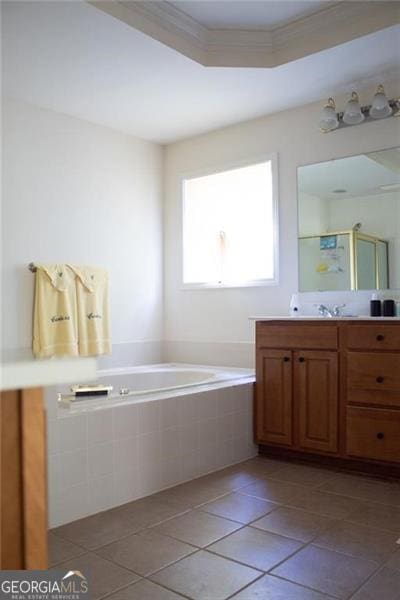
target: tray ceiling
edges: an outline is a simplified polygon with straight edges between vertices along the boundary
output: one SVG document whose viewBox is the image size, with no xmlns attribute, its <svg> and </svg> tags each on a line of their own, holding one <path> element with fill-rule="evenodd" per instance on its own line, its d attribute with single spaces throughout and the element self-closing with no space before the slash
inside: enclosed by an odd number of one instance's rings
<svg viewBox="0 0 400 600">
<path fill-rule="evenodd" d="M 167 2 L 196 21 L 203 26 L 212 29 L 245 29 L 266 30 L 286 24 L 297 19 L 318 11 L 322 8 L 336 3 L 331 0 L 317 0 L 309 1 L 294 0 L 277 1 L 247 0 L 223 1 L 217 0 L 211 1 L 173 1 Z"/>
<path fill-rule="evenodd" d="M 386 0 L 326 2 L 278 2 L 274 1 L 242 2 L 227 0 L 223 2 L 183 2 L 116 0 L 88 0 L 96 7 L 205 66 L 248 67 L 275 67 L 321 51 L 400 23 L 400 3 Z M 213 28 L 217 22 L 228 23 L 227 28 Z M 259 18 L 261 28 L 253 28 Z M 254 25 L 248 29 L 249 21 Z"/>
<path fill-rule="evenodd" d="M 205 67 L 138 30 L 86 3 L 60 0 L 56 2 L 2 2 L 2 94 L 42 107 L 90 121 L 152 141 L 167 143 L 247 120 L 309 103 L 356 89 L 360 92 L 362 102 L 368 103 L 371 98 L 361 93 L 365 87 L 399 79 L 400 56 L 393 50 L 399 47 L 400 25 L 385 29 L 272 69 Z M 396 85 L 386 85 L 386 91 L 389 96 L 396 93 Z M 318 108 L 315 117 L 315 128 L 318 124 Z"/>
</svg>

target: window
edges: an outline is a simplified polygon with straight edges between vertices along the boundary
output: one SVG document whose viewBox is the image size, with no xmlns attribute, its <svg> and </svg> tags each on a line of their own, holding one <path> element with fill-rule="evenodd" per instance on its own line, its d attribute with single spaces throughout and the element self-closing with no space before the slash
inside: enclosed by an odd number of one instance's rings
<svg viewBox="0 0 400 600">
<path fill-rule="evenodd" d="M 276 162 L 270 159 L 259 163 L 183 180 L 183 284 L 189 287 L 223 287 L 271 284 L 277 281 L 277 223 L 275 193 L 275 172 Z"/>
</svg>

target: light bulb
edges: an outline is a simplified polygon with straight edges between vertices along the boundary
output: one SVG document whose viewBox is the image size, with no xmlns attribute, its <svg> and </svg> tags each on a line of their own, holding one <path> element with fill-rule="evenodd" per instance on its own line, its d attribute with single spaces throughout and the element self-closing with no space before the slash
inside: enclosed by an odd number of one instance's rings
<svg viewBox="0 0 400 600">
<path fill-rule="evenodd" d="M 326 132 L 332 131 L 338 127 L 339 123 L 333 98 L 329 98 L 328 103 L 324 106 L 322 110 L 319 125 L 321 131 Z"/>
<path fill-rule="evenodd" d="M 364 114 L 362 112 L 360 107 L 358 95 L 356 92 L 352 92 L 351 97 L 347 104 L 343 116 L 343 122 L 349 125 L 353 125 L 361 123 L 365 118 Z"/>
<path fill-rule="evenodd" d="M 376 92 L 374 97 L 372 103 L 369 113 L 370 117 L 375 119 L 379 119 L 384 118 L 392 114 L 392 110 L 386 97 L 383 85 L 379 85 Z"/>
</svg>

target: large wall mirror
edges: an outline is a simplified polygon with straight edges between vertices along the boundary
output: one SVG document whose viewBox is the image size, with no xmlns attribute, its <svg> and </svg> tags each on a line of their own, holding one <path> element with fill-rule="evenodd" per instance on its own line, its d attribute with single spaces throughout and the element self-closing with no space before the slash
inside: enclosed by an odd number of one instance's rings
<svg viewBox="0 0 400 600">
<path fill-rule="evenodd" d="M 304 291 L 400 289 L 400 148 L 394 148 L 301 167 L 298 170 L 299 259 L 299 290 Z"/>
</svg>

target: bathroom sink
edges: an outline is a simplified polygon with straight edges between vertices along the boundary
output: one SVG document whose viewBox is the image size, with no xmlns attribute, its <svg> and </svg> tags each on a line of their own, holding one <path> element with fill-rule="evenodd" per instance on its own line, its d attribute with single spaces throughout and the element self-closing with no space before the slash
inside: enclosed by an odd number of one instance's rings
<svg viewBox="0 0 400 600">
<path fill-rule="evenodd" d="M 290 317 L 289 318 L 294 320 L 298 319 L 317 320 L 331 320 L 350 319 L 367 318 L 360 315 L 351 315 L 345 314 L 347 315 L 330 316 L 326 315 L 302 315 Z"/>
<path fill-rule="evenodd" d="M 309 318 L 316 319 L 329 319 L 327 320 L 334 319 L 345 319 L 352 318 L 350 319 L 356 318 L 360 318 L 360 316 L 358 315 L 347 315 L 346 313 L 346 315 L 328 316 L 322 315 L 318 315 L 312 316 Z"/>
</svg>

